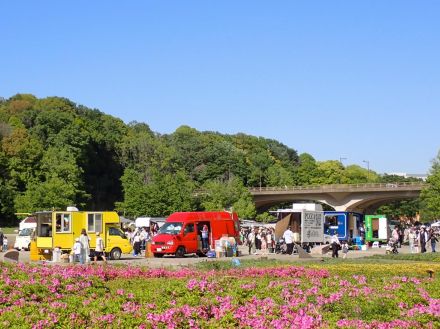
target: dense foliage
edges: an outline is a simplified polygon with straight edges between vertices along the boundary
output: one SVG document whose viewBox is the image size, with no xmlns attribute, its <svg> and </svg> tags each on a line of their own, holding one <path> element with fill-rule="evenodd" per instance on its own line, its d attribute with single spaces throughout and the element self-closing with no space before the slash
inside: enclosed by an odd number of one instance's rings
<svg viewBox="0 0 440 329">
<path fill-rule="evenodd" d="M 431 170 L 430 175 L 427 180 L 428 186 L 421 194 L 421 215 L 424 220 L 431 221 L 436 220 L 440 220 L 440 151 L 437 157 L 433 161 L 432 169 Z"/>
<path fill-rule="evenodd" d="M 438 328 L 440 313 L 440 279 L 427 276 L 426 270 L 439 271 L 439 265 L 420 264 L 403 266 L 372 264 L 355 265 L 338 263 L 339 264 L 301 267 L 295 266 L 280 266 L 265 268 L 242 268 L 214 271 L 186 269 L 175 271 L 137 267 L 65 266 L 37 266 L 0 264 L 0 298 L 2 302 L 0 313 L 0 325 L 6 328 L 234 328 Z"/>
<path fill-rule="evenodd" d="M 14 213 L 56 208 L 63 209 L 69 205 L 76 205 L 84 209 L 97 210 L 109 210 L 116 209 L 127 216 L 133 217 L 141 215 L 165 216 L 175 211 L 235 209 L 242 218 L 255 218 L 256 211 L 247 187 L 372 182 L 380 181 L 382 177 L 359 166 L 353 165 L 345 167 L 338 161 L 332 160 L 319 162 L 307 153 L 298 155 L 296 151 L 274 140 L 242 134 L 226 135 L 214 132 L 200 132 L 188 126 L 182 126 L 170 135 L 161 135 L 152 131 L 147 124 L 135 122 L 127 124 L 118 119 L 93 109 L 78 105 L 65 98 L 53 97 L 39 99 L 32 95 L 19 94 L 6 100 L 0 98 L 0 218 L 3 223 L 14 219 Z"/>
</svg>

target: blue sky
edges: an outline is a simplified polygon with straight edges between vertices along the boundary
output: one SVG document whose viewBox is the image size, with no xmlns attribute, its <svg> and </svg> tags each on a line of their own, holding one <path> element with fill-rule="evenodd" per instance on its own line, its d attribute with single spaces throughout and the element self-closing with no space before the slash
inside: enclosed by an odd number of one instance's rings
<svg viewBox="0 0 440 329">
<path fill-rule="evenodd" d="M 371 169 L 380 172 L 426 173 L 440 148 L 439 130 L 440 114 L 440 19 L 440 1 L 379 0 L 375 1 L 134 1 L 17 1 L 0 2 L 0 96 L 7 98 L 17 93 L 31 93 L 39 97 L 61 96 L 120 118 L 127 122 L 134 120 L 147 123 L 157 133 L 170 133 L 183 124 L 199 129 L 233 134 L 240 132 L 275 139 L 299 151 L 310 153 L 318 160 L 346 158 L 344 164 L 366 165 L 363 160 L 369 161 Z"/>
</svg>

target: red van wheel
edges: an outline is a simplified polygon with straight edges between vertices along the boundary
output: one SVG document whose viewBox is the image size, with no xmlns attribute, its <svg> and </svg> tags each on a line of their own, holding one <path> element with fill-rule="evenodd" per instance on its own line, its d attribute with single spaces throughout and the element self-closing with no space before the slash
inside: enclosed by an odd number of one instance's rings
<svg viewBox="0 0 440 329">
<path fill-rule="evenodd" d="M 185 257 L 184 256 L 186 252 L 185 248 L 182 246 L 180 246 L 177 250 L 175 256 L 179 258 Z"/>
</svg>

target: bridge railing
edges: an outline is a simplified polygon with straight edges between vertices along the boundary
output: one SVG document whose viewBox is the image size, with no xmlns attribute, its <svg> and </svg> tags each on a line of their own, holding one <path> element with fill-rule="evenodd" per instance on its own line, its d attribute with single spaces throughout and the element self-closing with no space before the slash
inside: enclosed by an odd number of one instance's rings
<svg viewBox="0 0 440 329">
<path fill-rule="evenodd" d="M 258 192 L 281 191 L 314 191 L 312 190 L 320 191 L 324 190 L 329 191 L 344 191 L 357 190 L 380 189 L 396 189 L 408 187 L 419 188 L 427 187 L 427 183 L 415 182 L 401 182 L 399 183 L 372 183 L 350 184 L 341 184 L 319 185 L 295 186 L 268 187 L 255 187 L 249 188 L 249 192 Z"/>
</svg>

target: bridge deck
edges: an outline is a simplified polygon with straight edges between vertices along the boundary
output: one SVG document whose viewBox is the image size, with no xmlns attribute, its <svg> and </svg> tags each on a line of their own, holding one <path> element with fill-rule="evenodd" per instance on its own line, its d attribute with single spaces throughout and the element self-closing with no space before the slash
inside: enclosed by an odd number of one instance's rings
<svg viewBox="0 0 440 329">
<path fill-rule="evenodd" d="M 419 191 L 426 187 L 427 183 L 412 182 L 408 183 L 379 183 L 357 184 L 343 184 L 321 185 L 299 186 L 270 187 L 264 187 L 248 188 L 252 195 L 265 194 L 272 194 L 269 192 L 282 193 L 287 193 L 291 192 L 300 194 L 305 193 L 342 192 L 360 192 L 383 191 Z"/>
</svg>

